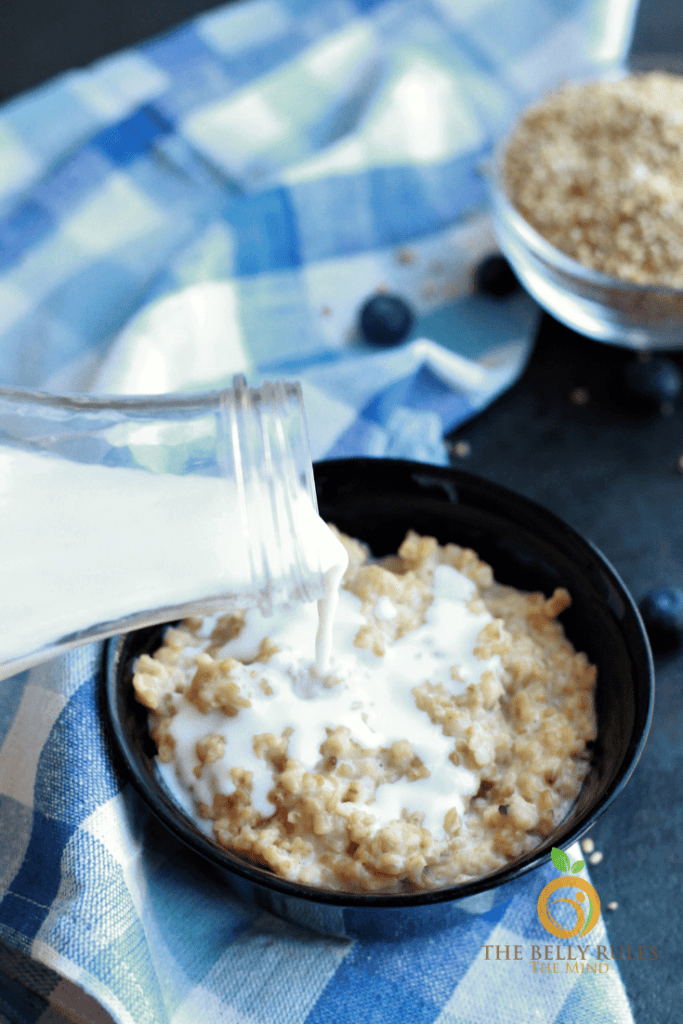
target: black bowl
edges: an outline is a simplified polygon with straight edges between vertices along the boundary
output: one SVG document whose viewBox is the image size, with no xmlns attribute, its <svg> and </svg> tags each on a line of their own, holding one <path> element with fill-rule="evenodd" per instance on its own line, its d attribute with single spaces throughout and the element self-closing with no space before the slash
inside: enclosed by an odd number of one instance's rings
<svg viewBox="0 0 683 1024">
<path fill-rule="evenodd" d="M 479 913 L 493 915 L 519 891 L 538 885 L 530 872 L 549 858 L 551 847 L 565 847 L 581 837 L 627 783 L 645 743 L 655 694 L 651 654 L 637 607 L 614 569 L 588 541 L 546 510 L 504 488 L 456 469 L 383 459 L 350 459 L 318 463 L 314 468 L 321 516 L 343 531 L 368 543 L 376 556 L 395 552 L 409 527 L 445 543 L 450 541 L 472 548 L 492 566 L 497 580 L 523 590 L 550 593 L 559 585 L 568 588 L 574 601 L 561 618 L 569 639 L 599 667 L 596 697 L 598 732 L 589 772 L 569 816 L 538 848 L 498 871 L 474 881 L 433 891 L 404 894 L 347 894 L 293 884 L 246 862 L 215 843 L 186 815 L 160 780 L 155 769 L 155 746 L 147 731 L 147 711 L 133 698 L 131 662 L 143 652 L 153 652 L 160 644 L 164 626 L 140 630 L 109 642 L 106 675 L 106 708 L 113 736 L 134 784 L 151 809 L 174 834 L 219 870 L 233 893 L 280 916 L 329 935 L 402 938 L 448 927 Z"/>
</svg>

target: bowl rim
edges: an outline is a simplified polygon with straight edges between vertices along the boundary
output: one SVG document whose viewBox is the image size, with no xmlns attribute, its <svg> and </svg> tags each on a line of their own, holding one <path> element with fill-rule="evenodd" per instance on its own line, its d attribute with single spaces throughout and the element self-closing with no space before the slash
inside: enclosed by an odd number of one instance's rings
<svg viewBox="0 0 683 1024">
<path fill-rule="evenodd" d="M 381 892 L 371 893 L 324 889 L 286 880 L 233 854 L 199 829 L 158 778 L 153 785 L 149 775 L 140 771 L 119 712 L 122 657 L 129 639 L 138 636 L 140 631 L 113 637 L 106 641 L 103 669 L 103 708 L 106 724 L 130 781 L 149 809 L 183 844 L 220 869 L 237 875 L 258 886 L 287 896 L 330 907 L 359 909 L 380 907 L 404 909 L 458 901 L 515 881 L 550 860 L 550 849 L 545 839 L 537 847 L 496 871 L 472 880 L 432 890 L 418 890 L 409 893 Z M 568 847 L 583 836 L 623 789 L 633 774 L 646 742 L 653 714 L 655 681 L 653 659 L 643 622 L 634 600 L 615 568 L 593 543 L 559 517 L 534 501 L 504 486 L 453 466 L 441 466 L 399 459 L 357 457 L 316 461 L 313 465 L 316 477 L 330 467 L 358 470 L 361 464 L 372 467 L 380 463 L 407 472 L 428 473 L 432 479 L 458 480 L 474 489 L 486 490 L 503 501 L 512 499 L 517 505 L 544 519 L 549 526 L 568 533 L 599 565 L 632 615 L 639 631 L 646 668 L 644 675 L 647 708 L 636 706 L 633 729 L 624 759 L 614 780 L 583 818 L 562 834 L 562 822 L 552 834 L 560 847 Z"/>
<path fill-rule="evenodd" d="M 566 274 L 601 288 L 642 295 L 674 298 L 683 295 L 683 286 L 679 288 L 656 284 L 640 284 L 613 276 L 587 267 L 552 244 L 533 227 L 513 204 L 503 183 L 504 158 L 523 112 L 522 110 L 513 123 L 495 143 L 486 166 L 485 174 L 493 201 L 494 213 L 507 223 L 529 249 L 546 262 L 553 265 Z"/>
</svg>

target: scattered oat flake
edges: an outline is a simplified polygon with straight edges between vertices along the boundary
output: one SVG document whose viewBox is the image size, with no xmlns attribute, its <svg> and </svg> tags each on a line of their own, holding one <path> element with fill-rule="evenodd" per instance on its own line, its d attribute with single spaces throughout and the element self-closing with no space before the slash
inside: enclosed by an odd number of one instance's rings
<svg viewBox="0 0 683 1024">
<path fill-rule="evenodd" d="M 594 840 L 589 837 L 582 840 L 581 845 L 582 850 L 587 854 L 589 854 L 593 852 L 595 848 Z"/>
<path fill-rule="evenodd" d="M 677 466 L 678 465 L 679 472 L 683 473 L 683 455 L 681 455 L 678 460 Z"/>
<path fill-rule="evenodd" d="M 453 452 L 456 457 L 461 458 L 467 458 L 471 453 L 471 444 L 467 441 L 463 440 L 455 443 L 453 447 Z"/>
<path fill-rule="evenodd" d="M 332 314 L 332 310 L 330 306 L 326 305 L 324 305 L 321 309 L 321 315 L 326 316 L 326 317 L 331 315 Z"/>
<path fill-rule="evenodd" d="M 575 387 L 570 393 L 570 401 L 577 406 L 584 406 L 590 401 L 590 392 L 584 387 Z"/>
<path fill-rule="evenodd" d="M 599 864 L 603 859 L 603 853 L 599 851 L 595 851 L 590 855 L 588 859 L 590 864 L 595 865 Z"/>
<path fill-rule="evenodd" d="M 613 911 L 614 911 L 618 909 L 618 902 L 616 901 L 612 901 L 608 903 L 607 902 L 606 906 L 608 910 Z"/>
<path fill-rule="evenodd" d="M 399 264 L 410 264 L 416 262 L 417 257 L 413 251 L 407 248 L 402 248 L 396 252 L 396 259 Z"/>
</svg>

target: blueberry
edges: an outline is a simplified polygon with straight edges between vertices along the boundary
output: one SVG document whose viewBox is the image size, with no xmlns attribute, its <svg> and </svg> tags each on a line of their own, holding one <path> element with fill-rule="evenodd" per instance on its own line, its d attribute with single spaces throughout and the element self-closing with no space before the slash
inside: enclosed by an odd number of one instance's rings
<svg viewBox="0 0 683 1024">
<path fill-rule="evenodd" d="M 400 296 L 388 294 L 377 294 L 366 301 L 360 312 L 360 325 L 362 333 L 367 341 L 387 346 L 397 344 L 403 340 L 409 333 L 414 323 L 414 315 L 410 307 Z"/>
<path fill-rule="evenodd" d="M 650 640 L 654 650 L 659 651 L 669 650 L 678 646 L 683 640 L 683 590 L 676 588 L 669 588 L 661 587 L 650 591 L 641 601 L 639 607 Z"/>
<path fill-rule="evenodd" d="M 683 387 L 683 378 L 677 365 L 672 361 L 664 357 L 652 357 L 645 360 L 637 358 L 626 363 L 623 372 L 623 381 L 625 396 L 638 408 L 646 410 L 655 410 L 673 404 L 680 394 Z"/>
<path fill-rule="evenodd" d="M 508 260 L 503 255 L 495 254 L 487 257 L 480 263 L 475 272 L 474 279 L 474 286 L 476 291 L 497 298 L 502 298 L 516 291 L 521 286 Z"/>
</svg>

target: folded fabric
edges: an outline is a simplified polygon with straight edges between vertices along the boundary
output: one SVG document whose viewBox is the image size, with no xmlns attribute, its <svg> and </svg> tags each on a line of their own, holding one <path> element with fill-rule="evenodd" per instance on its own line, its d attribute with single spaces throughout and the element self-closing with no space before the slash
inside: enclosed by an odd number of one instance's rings
<svg viewBox="0 0 683 1024">
<path fill-rule="evenodd" d="M 634 5 L 581 0 L 351 0 L 250 0 L 211 12 L 157 40 L 56 80 L 0 109 L 0 382 L 49 389 L 152 392 L 215 387 L 241 371 L 253 382 L 284 375 L 302 380 L 313 456 L 371 454 L 446 461 L 442 435 L 467 420 L 519 376 L 530 349 L 537 310 L 520 294 L 498 300 L 473 293 L 473 269 L 494 247 L 480 162 L 517 108 L 555 78 L 624 57 Z M 120 772 L 99 712 L 101 648 L 94 645 L 0 683 L 0 1020 L 93 1019 L 93 999 L 119 1024 L 208 1021 L 264 1024 L 362 1021 L 485 1022 L 628 1022 L 632 1019 L 617 971 L 544 977 L 529 964 L 487 957 L 486 945 L 508 948 L 548 941 L 534 905 L 552 866 L 530 875 L 530 889 L 502 907 L 485 907 L 439 936 L 393 944 L 319 936 L 237 902 L 152 820 Z M 358 310 L 366 296 L 383 289 L 400 293 L 418 313 L 414 330 L 403 346 L 380 352 L 357 335 Z M 602 920 L 592 933 L 592 945 L 606 941 Z"/>
<path fill-rule="evenodd" d="M 248 373 L 253 383 L 282 376 L 297 378 L 302 384 L 313 458 L 365 455 L 412 458 L 439 464 L 449 461 L 442 436 L 469 418 L 518 377 L 530 349 L 529 329 L 537 314 L 532 302 L 523 294 L 507 302 L 502 317 L 500 302 L 471 295 L 449 309 L 448 316 L 455 334 L 451 342 L 474 354 L 477 348 L 486 353 L 485 363 L 462 355 L 428 339 L 417 338 L 389 351 L 373 351 L 371 346 L 354 344 L 345 349 L 322 349 L 301 354 L 293 350 L 284 361 L 278 325 L 280 311 L 277 291 L 260 316 L 261 321 L 270 320 L 261 347 L 262 364 L 255 367 L 250 360 L 236 316 L 236 282 L 210 281 L 185 288 L 151 304 L 135 317 L 114 345 L 92 385 L 92 390 L 119 393 L 150 393 L 226 384 L 234 373 Z M 475 322 L 479 333 L 468 340 L 468 317 Z M 272 340 L 272 359 L 265 354 L 268 339 Z M 335 291 L 330 281 L 330 298 Z"/>
<path fill-rule="evenodd" d="M 9 104 L 0 119 L 4 198 L 0 211 L 0 378 L 7 385 L 86 389 L 111 341 L 146 300 L 190 283 L 218 278 L 239 281 L 237 308 L 244 347 L 256 366 L 272 355 L 274 338 L 281 338 L 281 355 L 343 346 L 351 320 L 348 306 L 329 299 L 350 299 L 359 282 L 399 289 L 423 314 L 430 314 L 470 291 L 472 266 L 492 240 L 466 227 L 467 218 L 485 205 L 486 187 L 478 169 L 491 144 L 519 106 L 551 80 L 582 67 L 622 57 L 632 5 L 621 5 L 621 20 L 606 24 L 608 6 L 596 0 L 521 0 L 494 14 L 490 0 L 461 5 L 454 0 L 315 4 L 314 9 L 272 0 L 255 0 L 204 16 L 166 36 Z M 279 329 L 274 336 L 267 314 L 279 309 Z M 410 249 L 420 240 L 426 259 L 415 261 Z M 331 296 L 326 284 L 331 275 L 337 284 Z"/>
</svg>

